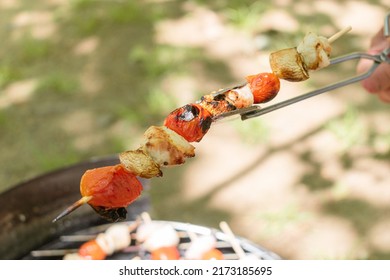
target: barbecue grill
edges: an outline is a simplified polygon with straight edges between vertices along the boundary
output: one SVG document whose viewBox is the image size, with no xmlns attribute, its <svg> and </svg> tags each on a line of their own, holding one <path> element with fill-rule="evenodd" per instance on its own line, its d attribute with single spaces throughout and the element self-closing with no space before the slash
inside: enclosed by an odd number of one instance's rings
<svg viewBox="0 0 390 280">
<path fill-rule="evenodd" d="M 52 172 L 22 183 L 8 190 L 0 195 L 0 259 L 62 259 L 64 254 L 76 252 L 82 243 L 94 238 L 98 233 L 103 232 L 111 225 L 101 218 L 89 207 L 81 207 L 68 218 L 52 223 L 53 217 L 71 203 L 80 198 L 79 187 L 79 181 L 85 170 L 119 163 L 117 156 L 111 156 L 103 158 L 94 159 Z M 239 259 L 231 244 L 227 235 L 221 231 L 212 228 L 180 222 L 168 221 L 152 221 L 156 223 L 170 223 L 177 232 L 180 238 L 179 251 L 183 253 L 191 242 L 190 236 L 194 234 L 199 235 L 214 235 L 217 240 L 217 248 L 222 251 L 226 259 Z M 234 237 L 245 253 L 253 255 L 260 259 L 281 259 L 278 255 L 239 236 Z M 129 247 L 108 257 L 108 259 L 131 259 L 135 258 L 148 259 L 151 255 L 136 244 L 135 239 L 136 231 L 131 232 L 132 241 Z M 141 213 L 149 211 L 151 206 L 148 196 L 144 195 L 128 207 L 127 219 L 124 223 L 133 223 Z M 150 180 L 141 179 L 144 189 L 150 188 Z"/>
</svg>

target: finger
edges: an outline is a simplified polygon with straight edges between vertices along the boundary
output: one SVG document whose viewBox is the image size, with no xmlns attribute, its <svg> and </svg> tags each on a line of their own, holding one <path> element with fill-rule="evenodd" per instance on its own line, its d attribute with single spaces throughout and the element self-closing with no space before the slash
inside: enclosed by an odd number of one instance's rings
<svg viewBox="0 0 390 280">
<path fill-rule="evenodd" d="M 386 41 L 384 35 L 384 27 L 382 27 L 374 36 L 371 41 L 371 48 L 377 45 L 382 43 L 382 42 Z"/>
<path fill-rule="evenodd" d="M 359 74 L 361 74 L 369 70 L 373 64 L 373 61 L 365 59 L 360 59 L 358 63 L 356 68 L 356 72 Z"/>
<path fill-rule="evenodd" d="M 379 42 L 375 45 L 370 48 L 367 52 L 367 54 L 372 55 L 376 55 L 380 53 L 385 49 L 389 47 L 390 47 L 390 41 L 388 41 L 384 40 Z M 357 65 L 356 69 L 358 74 L 361 74 L 367 71 L 371 67 L 374 62 L 372 60 L 366 59 L 360 59 Z"/>
<path fill-rule="evenodd" d="M 384 91 L 388 90 L 389 86 L 390 76 L 390 65 L 386 64 L 381 64 L 374 72 L 371 76 L 363 81 L 362 82 L 363 87 L 368 91 L 372 93 L 379 93 L 380 91 Z"/>
<path fill-rule="evenodd" d="M 384 63 L 379 66 L 378 67 L 375 72 L 371 75 L 372 81 L 377 83 L 376 88 L 377 86 L 378 92 L 388 90 L 390 86 L 389 84 L 390 80 L 390 64 L 389 64 Z"/>
<path fill-rule="evenodd" d="M 378 94 L 378 96 L 383 102 L 390 103 L 390 87 L 389 89 L 381 91 Z"/>
<path fill-rule="evenodd" d="M 373 63 L 373 61 L 364 59 L 361 59 L 358 64 L 356 68 L 356 71 L 358 75 L 362 74 L 366 72 L 372 67 Z M 369 77 L 361 82 L 361 84 L 365 90 L 371 93 L 375 93 L 377 90 L 375 87 L 375 83 L 368 79 L 370 79 Z"/>
<path fill-rule="evenodd" d="M 382 40 L 377 42 L 373 45 L 371 46 L 369 51 L 368 52 L 368 53 L 373 54 L 377 54 L 381 52 L 385 49 L 389 47 L 390 43 L 390 41 L 386 40 L 383 36 L 383 38 Z"/>
<path fill-rule="evenodd" d="M 373 79 L 372 75 L 371 77 L 368 78 L 362 81 L 361 83 L 365 90 L 369 92 L 374 94 L 379 92 L 379 89 L 377 81 Z"/>
</svg>

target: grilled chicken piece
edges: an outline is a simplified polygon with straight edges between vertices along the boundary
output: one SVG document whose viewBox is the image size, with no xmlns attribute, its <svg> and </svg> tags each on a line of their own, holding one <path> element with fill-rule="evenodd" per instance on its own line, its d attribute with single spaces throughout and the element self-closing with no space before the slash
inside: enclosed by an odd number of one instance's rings
<svg viewBox="0 0 390 280">
<path fill-rule="evenodd" d="M 147 250 L 151 252 L 160 248 L 164 247 L 168 247 L 177 246 L 180 240 L 178 235 L 175 229 L 171 225 L 167 224 L 157 224 L 152 222 L 150 223 L 145 223 L 140 225 L 137 230 L 137 242 L 141 244 Z"/>
<path fill-rule="evenodd" d="M 269 58 L 271 69 L 279 78 L 295 82 L 303 81 L 309 78 L 309 70 L 317 70 L 327 66 L 331 63 L 329 59 L 331 51 L 331 46 L 327 38 L 312 33 L 308 33 L 297 47 L 285 49 L 271 53 Z"/>
<path fill-rule="evenodd" d="M 309 74 L 303 62 L 302 56 L 298 53 L 296 48 L 288 48 L 271 53 L 269 58 L 270 60 L 270 65 L 273 72 L 276 75 L 281 79 L 293 82 L 297 82 L 306 80 L 309 78 Z"/>
<path fill-rule="evenodd" d="M 195 155 L 195 148 L 185 139 L 177 133 L 170 129 L 165 126 L 151 126 L 144 134 L 145 141 L 144 146 L 144 151 L 149 154 L 152 159 L 160 166 L 167 166 L 183 164 L 187 158 L 194 157 Z"/>
<path fill-rule="evenodd" d="M 204 235 L 206 236 L 200 236 L 193 240 L 191 242 L 189 247 L 185 253 L 185 259 L 190 260 L 220 260 L 224 259 L 224 257 L 221 251 L 216 248 L 216 240 L 214 236 L 208 235 L 210 236 Z"/>
<path fill-rule="evenodd" d="M 105 252 L 107 255 L 111 255 L 115 252 L 122 250 L 129 246 L 131 242 L 131 238 L 128 225 L 124 224 L 115 224 L 111 226 L 103 233 L 97 234 L 96 241 Z"/>
<path fill-rule="evenodd" d="M 329 58 L 331 53 L 332 48 L 328 41 L 328 39 L 322 36 L 318 36 L 313 33 L 308 33 L 304 38 L 302 42 L 297 46 L 297 52 L 301 54 L 304 64 L 308 70 L 317 70 L 326 67 L 331 63 Z"/>
<path fill-rule="evenodd" d="M 161 177 L 162 173 L 159 166 L 146 151 L 142 147 L 136 150 L 126 151 L 119 154 L 120 161 L 125 168 L 129 171 L 136 175 L 144 178 Z"/>
<path fill-rule="evenodd" d="M 212 93 L 211 94 L 205 95 L 201 97 L 200 101 L 198 101 L 198 104 L 209 112 L 210 112 L 213 117 L 223 113 L 231 111 L 237 109 L 237 108 L 233 103 L 232 101 L 228 99 L 226 94 L 224 93 L 218 94 L 216 95 Z M 229 94 L 230 91 L 225 92 Z"/>
<path fill-rule="evenodd" d="M 230 90 L 225 93 L 226 97 L 226 99 L 238 109 L 249 107 L 253 105 L 254 101 L 254 96 L 252 92 L 249 84 L 245 84 L 244 86 L 234 88 L 234 89 Z"/>
</svg>

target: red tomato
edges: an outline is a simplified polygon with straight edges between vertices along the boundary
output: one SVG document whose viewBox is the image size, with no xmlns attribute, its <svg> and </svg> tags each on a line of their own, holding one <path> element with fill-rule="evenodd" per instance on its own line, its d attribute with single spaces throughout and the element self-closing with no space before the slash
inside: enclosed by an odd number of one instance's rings
<svg viewBox="0 0 390 280">
<path fill-rule="evenodd" d="M 151 259 L 154 260 L 179 260 L 180 256 L 180 254 L 177 248 L 173 246 L 171 247 L 162 247 L 158 249 L 153 251 L 151 254 Z"/>
<path fill-rule="evenodd" d="M 246 79 L 249 84 L 251 90 L 254 97 L 254 104 L 267 102 L 271 100 L 276 96 L 280 89 L 280 80 L 275 74 L 271 73 L 261 73 L 256 75 L 247 76 Z"/>
<path fill-rule="evenodd" d="M 224 260 L 224 256 L 222 252 L 219 250 L 214 248 L 206 252 L 202 255 L 202 260 Z"/>
<path fill-rule="evenodd" d="M 165 126 L 174 131 L 190 142 L 199 142 L 207 132 L 211 125 L 212 121 L 212 117 L 211 113 L 198 104 L 194 103 L 193 104 L 189 104 L 175 110 L 168 115 L 164 122 Z"/>
<path fill-rule="evenodd" d="M 83 197 L 88 196 L 92 196 L 92 199 L 87 203 L 91 205 L 112 208 L 126 207 L 140 196 L 143 188 L 141 184 L 134 174 L 127 172 L 121 164 L 98 168 L 89 170 L 85 172 L 81 179 L 80 188 L 81 194 Z"/>
<path fill-rule="evenodd" d="M 79 249 L 78 254 L 83 257 L 90 260 L 103 260 L 106 258 L 106 254 L 96 241 L 97 240 L 90 240 L 82 245 Z"/>
</svg>

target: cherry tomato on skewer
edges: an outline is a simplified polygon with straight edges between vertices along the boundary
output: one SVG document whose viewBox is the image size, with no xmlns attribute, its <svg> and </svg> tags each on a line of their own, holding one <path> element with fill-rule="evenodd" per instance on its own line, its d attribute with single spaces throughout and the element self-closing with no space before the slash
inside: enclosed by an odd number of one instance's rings
<svg viewBox="0 0 390 280">
<path fill-rule="evenodd" d="M 280 89 L 280 80 L 275 74 L 271 73 L 259 73 L 261 74 L 252 75 L 245 77 L 249 85 L 253 95 L 255 104 L 267 102 L 271 100 L 276 96 Z"/>
<path fill-rule="evenodd" d="M 94 206 L 99 206 L 115 208 L 120 207 L 125 207 L 135 200 L 139 197 L 143 188 L 136 176 L 129 172 L 120 164 L 114 166 L 110 166 L 87 170 L 81 178 L 80 189 L 81 195 L 84 197 L 92 196 L 91 200 L 87 203 Z"/>
<path fill-rule="evenodd" d="M 177 248 L 178 247 L 172 246 L 168 247 L 161 247 L 151 252 L 151 259 L 154 260 L 179 260 L 180 258 L 180 253 Z"/>
<path fill-rule="evenodd" d="M 211 113 L 198 104 L 192 103 L 179 108 L 171 112 L 167 117 L 164 122 L 165 126 L 179 134 L 189 142 L 199 142 L 207 132 L 211 125 L 212 121 L 212 117 Z"/>
<path fill-rule="evenodd" d="M 78 254 L 85 259 L 94 260 L 103 260 L 106 258 L 106 254 L 96 241 L 97 240 L 91 240 L 87 242 L 83 243 L 79 249 Z"/>
<path fill-rule="evenodd" d="M 202 260 L 224 260 L 224 256 L 222 252 L 219 250 L 215 248 L 203 253 L 202 258 Z"/>
</svg>

